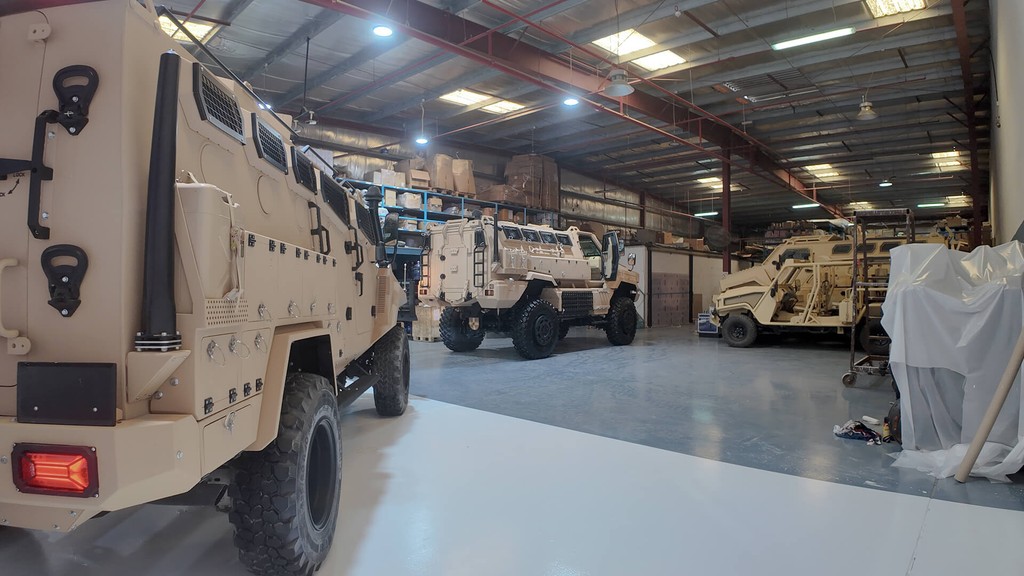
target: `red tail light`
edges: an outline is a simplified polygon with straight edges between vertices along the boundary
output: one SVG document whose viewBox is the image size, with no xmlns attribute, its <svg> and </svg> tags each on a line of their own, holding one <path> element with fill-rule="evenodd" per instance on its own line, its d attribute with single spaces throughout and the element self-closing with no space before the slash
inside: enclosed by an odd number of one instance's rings
<svg viewBox="0 0 1024 576">
<path fill-rule="evenodd" d="M 13 451 L 14 481 L 19 491 L 26 493 L 83 497 L 94 497 L 98 492 L 98 474 L 96 454 L 92 448 L 77 446 L 31 444 L 16 444 Z"/>
</svg>

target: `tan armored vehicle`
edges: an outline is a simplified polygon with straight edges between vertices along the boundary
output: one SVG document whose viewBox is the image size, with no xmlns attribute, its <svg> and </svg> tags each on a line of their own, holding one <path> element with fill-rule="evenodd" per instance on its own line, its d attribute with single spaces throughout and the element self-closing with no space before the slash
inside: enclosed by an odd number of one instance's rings
<svg viewBox="0 0 1024 576">
<path fill-rule="evenodd" d="M 728 275 L 720 281 L 721 293 L 715 297 L 712 310 L 713 320 L 721 326 L 723 339 L 732 347 L 752 346 L 761 333 L 800 333 L 841 334 L 852 328 L 857 330 L 857 341 L 864 350 L 873 354 L 887 354 L 889 342 L 878 319 L 884 291 L 855 297 L 851 291 L 855 255 L 868 265 L 865 277 L 882 278 L 888 276 L 888 254 L 891 249 L 908 242 L 905 238 L 867 238 L 855 248 L 853 241 L 833 235 L 789 238 L 772 251 L 763 264 Z M 933 233 L 922 241 L 950 243 L 950 238 Z M 868 315 L 868 306 L 874 307 Z"/>
<path fill-rule="evenodd" d="M 260 574 L 309 574 L 326 557 L 335 529 L 342 471 L 338 411 L 372 386 L 378 413 L 395 417 L 406 409 L 409 381 L 408 343 L 395 315 L 405 296 L 387 265 L 384 243 L 395 221 L 381 229 L 376 214 L 380 193 L 361 198 L 340 186 L 289 143 L 288 121 L 273 117 L 242 84 L 217 78 L 162 31 L 156 15 L 134 0 L 75 3 L 50 0 L 42 10 L 17 12 L 18 1 L 0 11 L 0 316 L 0 525 L 68 532 L 95 515 L 181 494 L 208 480 L 227 484 L 241 561 Z"/>
<path fill-rule="evenodd" d="M 486 217 L 455 220 L 430 227 L 423 257 L 419 299 L 426 304 L 443 307 L 440 319 L 441 338 L 450 350 L 458 352 L 472 351 L 480 345 L 486 332 L 510 333 L 517 353 L 528 360 L 549 357 L 560 339 L 565 337 L 571 326 L 596 326 L 604 329 L 610 342 L 615 345 L 629 345 L 636 335 L 637 317 L 634 303 L 637 293 L 638 273 L 619 265 L 620 247 L 615 233 L 608 233 L 599 241 L 596 235 L 571 227 L 563 232 L 545 226 L 521 225 Z"/>
</svg>

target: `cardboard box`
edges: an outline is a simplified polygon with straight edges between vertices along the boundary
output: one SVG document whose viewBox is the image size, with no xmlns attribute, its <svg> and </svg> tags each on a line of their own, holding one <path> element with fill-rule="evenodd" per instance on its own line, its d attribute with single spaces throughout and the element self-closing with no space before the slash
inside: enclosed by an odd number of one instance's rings
<svg viewBox="0 0 1024 576">
<path fill-rule="evenodd" d="M 674 243 L 674 237 L 672 233 L 668 232 L 657 232 L 657 243 L 662 244 L 670 244 Z"/>
<path fill-rule="evenodd" d="M 453 190 L 465 196 L 475 196 L 476 192 L 475 179 L 473 172 L 473 160 L 454 159 L 452 163 L 453 178 L 454 186 Z"/>
<path fill-rule="evenodd" d="M 407 173 L 408 179 L 408 186 L 414 188 L 426 189 L 430 187 L 430 176 L 428 172 L 423 170 L 412 170 Z"/>
<path fill-rule="evenodd" d="M 426 158 L 418 157 L 412 159 L 399 161 L 396 165 L 396 171 L 408 174 L 413 170 L 422 171 L 426 170 Z"/>
<path fill-rule="evenodd" d="M 517 205 L 526 206 L 526 195 L 524 191 L 508 185 L 501 184 L 492 186 L 484 190 L 477 195 L 477 199 L 492 202 Z"/>
<path fill-rule="evenodd" d="M 452 157 L 444 154 L 434 154 L 427 163 L 427 170 L 432 187 L 447 190 L 454 190 L 455 188 L 453 169 L 453 161 Z"/>
<path fill-rule="evenodd" d="M 438 197 L 430 196 L 427 200 L 427 210 L 437 212 L 442 212 L 443 208 L 442 203 L 442 198 Z"/>
<path fill-rule="evenodd" d="M 398 206 L 397 195 L 397 191 L 393 189 L 384 189 L 384 206 Z"/>
<path fill-rule="evenodd" d="M 399 205 L 405 208 L 418 209 L 423 209 L 423 195 L 420 193 L 401 193 L 398 198 Z"/>
<path fill-rule="evenodd" d="M 519 155 L 512 158 L 506 165 L 505 175 L 507 184 L 525 192 L 527 200 L 527 206 L 554 211 L 559 210 L 560 185 L 558 168 L 554 160 L 540 155 Z"/>
</svg>

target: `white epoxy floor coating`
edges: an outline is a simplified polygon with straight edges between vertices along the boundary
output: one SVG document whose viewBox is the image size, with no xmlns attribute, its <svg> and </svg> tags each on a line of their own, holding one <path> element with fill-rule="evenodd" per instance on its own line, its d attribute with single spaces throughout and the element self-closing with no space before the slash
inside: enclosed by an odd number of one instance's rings
<svg viewBox="0 0 1024 576">
<path fill-rule="evenodd" d="M 344 481 L 339 530 L 330 556 L 319 575 L 567 576 L 712 574 L 717 575 L 904 575 L 1021 574 L 1024 567 L 1024 512 L 966 505 L 821 481 L 747 468 L 414 397 L 407 415 L 397 419 L 380 419 L 374 414 L 370 397 L 363 397 L 344 419 Z M 65 535 L 16 531 L 0 532 L 0 574 L 13 576 L 174 575 L 246 575 L 236 560 L 227 516 L 208 508 L 144 506 L 107 515 Z"/>
</svg>

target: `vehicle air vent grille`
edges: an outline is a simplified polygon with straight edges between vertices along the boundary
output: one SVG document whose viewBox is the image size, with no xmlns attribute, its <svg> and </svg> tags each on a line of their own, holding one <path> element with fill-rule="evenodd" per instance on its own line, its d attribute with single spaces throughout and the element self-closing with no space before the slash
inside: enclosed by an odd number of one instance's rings
<svg viewBox="0 0 1024 576">
<path fill-rule="evenodd" d="M 286 151 L 282 137 L 259 118 L 254 111 L 252 114 L 252 124 L 254 140 L 258 156 L 286 174 L 288 173 Z"/>
<path fill-rule="evenodd" d="M 296 148 L 292 146 L 292 163 L 296 181 L 314 193 L 317 193 L 317 186 L 314 166 L 310 160 Z"/>
<path fill-rule="evenodd" d="M 201 118 L 209 122 L 240 142 L 244 144 L 243 122 L 240 108 L 233 95 L 226 91 L 217 79 L 199 63 L 194 63 L 194 94 Z"/>
<path fill-rule="evenodd" d="M 356 204 L 357 224 L 360 230 L 371 243 L 377 243 L 379 234 L 379 220 L 375 217 L 371 215 L 369 211 L 362 203 L 357 201 Z"/>
<path fill-rule="evenodd" d="M 205 314 L 206 326 L 211 327 L 217 327 L 237 325 L 246 323 L 248 320 L 248 302 L 244 298 L 237 301 L 230 301 L 222 299 L 207 299 L 205 302 Z"/>
<path fill-rule="evenodd" d="M 585 317 L 593 313 L 593 293 L 589 292 L 562 292 L 562 302 L 563 308 L 562 313 L 562 317 L 569 318 Z"/>
<path fill-rule="evenodd" d="M 341 220 L 347 225 L 351 224 L 349 209 L 348 195 L 343 187 L 326 174 L 321 172 L 320 177 L 320 186 L 322 194 L 327 203 Z"/>
</svg>

